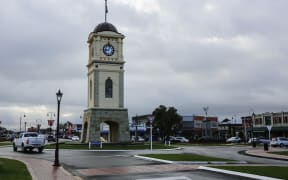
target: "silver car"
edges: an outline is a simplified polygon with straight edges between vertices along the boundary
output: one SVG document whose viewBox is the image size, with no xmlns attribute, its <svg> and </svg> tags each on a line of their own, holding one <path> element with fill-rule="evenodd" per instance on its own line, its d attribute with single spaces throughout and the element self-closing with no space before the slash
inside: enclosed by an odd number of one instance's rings
<svg viewBox="0 0 288 180">
<path fill-rule="evenodd" d="M 231 137 L 227 139 L 226 142 L 229 143 L 240 143 L 241 139 L 240 137 Z"/>
<path fill-rule="evenodd" d="M 285 147 L 283 146 L 288 146 L 288 138 L 284 137 L 275 137 L 277 138 L 272 138 L 271 145 L 272 146 L 276 147 L 275 146 Z"/>
<path fill-rule="evenodd" d="M 187 143 L 190 141 L 184 137 L 175 137 L 170 141 L 174 142 Z"/>
</svg>

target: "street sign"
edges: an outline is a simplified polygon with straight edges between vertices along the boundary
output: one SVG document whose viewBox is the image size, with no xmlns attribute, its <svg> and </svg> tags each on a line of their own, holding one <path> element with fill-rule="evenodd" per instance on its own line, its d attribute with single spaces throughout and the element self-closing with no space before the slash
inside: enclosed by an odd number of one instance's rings
<svg viewBox="0 0 288 180">
<path fill-rule="evenodd" d="M 48 120 L 48 124 L 49 126 L 53 126 L 54 120 Z"/>
<path fill-rule="evenodd" d="M 268 125 L 267 127 L 269 134 L 269 138 L 270 150 L 271 148 L 271 143 L 270 142 L 271 138 L 271 134 L 270 134 L 272 127 L 272 125 Z"/>
<path fill-rule="evenodd" d="M 272 127 L 272 125 L 268 125 L 267 127 L 268 131 L 271 131 Z"/>
<path fill-rule="evenodd" d="M 150 123 L 150 151 L 152 151 L 152 137 L 153 139 L 152 134 L 152 124 L 154 117 L 155 116 L 148 116 Z"/>
<path fill-rule="evenodd" d="M 148 116 L 148 118 L 150 122 L 150 123 L 154 120 L 154 116 Z"/>
</svg>

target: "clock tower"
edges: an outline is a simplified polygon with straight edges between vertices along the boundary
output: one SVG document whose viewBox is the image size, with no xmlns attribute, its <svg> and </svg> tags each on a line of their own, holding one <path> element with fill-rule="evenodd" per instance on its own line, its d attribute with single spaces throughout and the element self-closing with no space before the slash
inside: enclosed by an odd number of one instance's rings
<svg viewBox="0 0 288 180">
<path fill-rule="evenodd" d="M 89 51 L 89 58 L 87 66 L 88 70 L 87 77 L 88 75 L 88 102 L 87 104 L 88 108 L 84 111 L 82 137 L 81 136 L 82 142 L 99 141 L 101 136 L 100 127 L 103 122 L 109 125 L 109 134 L 107 137 L 109 142 L 124 142 L 129 141 L 128 110 L 124 106 L 124 65 L 125 63 L 123 57 L 123 40 L 125 36 L 123 34 L 119 33 L 115 26 L 105 21 L 105 22 L 98 24 L 93 31 L 89 35 L 88 39 Z"/>
</svg>

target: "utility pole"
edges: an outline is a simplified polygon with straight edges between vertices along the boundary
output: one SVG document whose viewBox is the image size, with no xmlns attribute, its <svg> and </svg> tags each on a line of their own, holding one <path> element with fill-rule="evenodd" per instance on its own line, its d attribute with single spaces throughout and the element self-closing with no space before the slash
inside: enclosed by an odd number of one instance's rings
<svg viewBox="0 0 288 180">
<path fill-rule="evenodd" d="M 205 136 L 208 136 L 208 123 L 209 123 L 207 119 L 207 116 L 209 107 L 207 106 L 205 107 L 203 107 L 203 109 L 205 113 L 205 118 L 204 123 L 205 121 L 205 127 L 204 125 L 205 129 Z M 209 136 L 210 138 L 210 134 L 209 132 Z"/>
</svg>

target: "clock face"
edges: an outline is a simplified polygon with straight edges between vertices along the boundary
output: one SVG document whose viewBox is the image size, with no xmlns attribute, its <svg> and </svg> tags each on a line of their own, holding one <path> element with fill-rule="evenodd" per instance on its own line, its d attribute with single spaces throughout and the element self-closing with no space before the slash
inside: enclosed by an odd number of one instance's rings
<svg viewBox="0 0 288 180">
<path fill-rule="evenodd" d="M 107 56 L 112 56 L 114 53 L 114 47 L 110 44 L 109 43 L 103 46 L 103 53 Z"/>
</svg>

